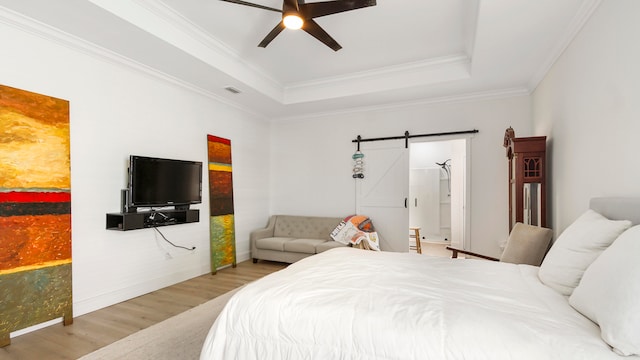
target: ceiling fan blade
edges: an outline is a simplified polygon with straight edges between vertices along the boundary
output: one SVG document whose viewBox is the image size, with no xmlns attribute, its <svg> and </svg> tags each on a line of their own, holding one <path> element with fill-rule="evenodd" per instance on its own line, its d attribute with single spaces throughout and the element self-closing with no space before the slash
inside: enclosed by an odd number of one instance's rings
<svg viewBox="0 0 640 360">
<path fill-rule="evenodd" d="M 267 48 L 265 47 L 285 28 L 284 24 L 281 20 L 280 23 L 274 27 L 270 33 L 262 40 L 258 46 L 259 47 Z"/>
<path fill-rule="evenodd" d="M 297 13 L 299 8 L 297 0 L 284 0 L 283 2 L 283 6 L 282 13 L 284 14 L 290 12 L 295 12 Z"/>
<path fill-rule="evenodd" d="M 342 47 L 312 19 L 308 19 L 303 23 L 302 29 L 326 45 L 335 51 L 339 51 Z"/>
<path fill-rule="evenodd" d="M 376 0 L 335 0 L 333 1 L 318 2 L 305 4 L 300 4 L 300 13 L 307 19 L 319 17 L 338 13 L 347 11 L 376 5 Z"/>
<path fill-rule="evenodd" d="M 221 1 L 238 4 L 262 9 L 266 10 L 273 11 L 280 13 L 283 12 L 279 9 L 277 9 L 261 5 L 248 2 L 240 0 L 219 0 Z"/>
</svg>

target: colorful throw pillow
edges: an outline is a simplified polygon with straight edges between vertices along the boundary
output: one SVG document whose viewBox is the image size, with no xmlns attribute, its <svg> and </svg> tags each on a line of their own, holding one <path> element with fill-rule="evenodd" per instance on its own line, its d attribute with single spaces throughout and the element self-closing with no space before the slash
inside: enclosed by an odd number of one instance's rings
<svg viewBox="0 0 640 360">
<path fill-rule="evenodd" d="M 352 215 L 347 217 L 331 232 L 330 237 L 334 240 L 341 243 L 364 249 L 379 251 L 379 241 L 378 236 L 374 229 L 372 222 L 367 216 L 359 215 Z"/>
<path fill-rule="evenodd" d="M 337 226 L 331 233 L 330 236 L 333 240 L 341 243 L 347 245 L 349 244 L 350 240 L 355 234 L 359 232 L 359 231 L 351 222 L 347 221 L 341 221 Z"/>
</svg>

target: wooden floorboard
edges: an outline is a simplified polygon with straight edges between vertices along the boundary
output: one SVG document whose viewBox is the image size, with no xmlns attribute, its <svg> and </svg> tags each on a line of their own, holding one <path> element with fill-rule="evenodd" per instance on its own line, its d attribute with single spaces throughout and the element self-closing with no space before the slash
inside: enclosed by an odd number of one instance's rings
<svg viewBox="0 0 640 360">
<path fill-rule="evenodd" d="M 0 360 L 32 359 L 65 360 L 78 358 L 145 328 L 169 318 L 264 276 L 284 268 L 286 264 L 262 261 L 254 265 L 250 260 L 238 264 L 236 268 L 229 267 L 218 271 L 216 275 L 206 274 L 130 300 L 74 318 L 74 323 L 68 327 L 58 324 L 13 338 L 10 345 L 0 349 Z"/>
</svg>

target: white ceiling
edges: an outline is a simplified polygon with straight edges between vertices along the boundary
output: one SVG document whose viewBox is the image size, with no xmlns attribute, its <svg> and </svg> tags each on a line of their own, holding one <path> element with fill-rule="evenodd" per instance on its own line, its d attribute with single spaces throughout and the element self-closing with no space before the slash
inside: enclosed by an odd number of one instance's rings
<svg viewBox="0 0 640 360">
<path fill-rule="evenodd" d="M 279 118 L 413 102 L 432 102 L 530 93 L 601 0 L 378 0 L 377 5 L 315 19 L 344 48 L 335 52 L 303 31 L 285 30 L 265 49 L 256 46 L 280 20 L 279 13 L 216 0 L 0 0 L 0 19 L 56 39 L 65 45 L 87 49 L 106 58 L 123 62 L 268 118 Z M 253 0 L 257 4 L 281 9 L 280 0 Z M 242 92 L 235 95 L 223 89 L 228 85 Z"/>
</svg>

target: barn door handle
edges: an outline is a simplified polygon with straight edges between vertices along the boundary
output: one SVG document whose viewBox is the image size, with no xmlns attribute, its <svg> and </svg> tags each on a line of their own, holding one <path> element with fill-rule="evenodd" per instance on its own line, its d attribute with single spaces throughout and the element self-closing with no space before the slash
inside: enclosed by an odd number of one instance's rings
<svg viewBox="0 0 640 360">
<path fill-rule="evenodd" d="M 408 206 L 408 198 L 405 197 L 404 202 L 404 207 L 407 208 Z"/>
<path fill-rule="evenodd" d="M 415 198 L 414 201 L 415 205 L 414 203 L 414 206 L 417 207 L 417 198 Z"/>
</svg>

